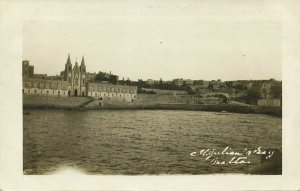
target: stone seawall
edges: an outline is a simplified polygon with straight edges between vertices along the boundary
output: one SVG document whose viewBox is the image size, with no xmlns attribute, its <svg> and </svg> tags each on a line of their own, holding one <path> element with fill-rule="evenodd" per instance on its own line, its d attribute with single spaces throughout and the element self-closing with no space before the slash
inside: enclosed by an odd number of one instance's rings
<svg viewBox="0 0 300 191">
<path fill-rule="evenodd" d="M 23 96 L 23 108 L 41 108 L 39 109 L 47 108 L 66 109 L 75 109 L 79 107 L 86 102 L 89 101 L 89 98 L 85 97 L 60 97 L 40 96 Z"/>
<path fill-rule="evenodd" d="M 274 107 L 252 106 L 239 105 L 225 104 L 212 104 L 208 105 L 200 104 L 173 103 L 167 103 L 145 102 L 140 101 L 132 102 L 116 101 L 92 100 L 86 97 L 69 97 L 71 98 L 52 97 L 28 96 L 23 98 L 23 108 L 26 109 L 30 108 L 31 109 L 35 108 L 38 109 L 56 108 L 59 109 L 77 109 L 90 110 L 113 109 L 135 109 L 162 110 L 181 110 L 204 111 L 224 112 L 243 113 L 247 113 L 264 114 L 282 117 L 282 107 Z"/>
<path fill-rule="evenodd" d="M 221 112 L 244 113 L 264 114 L 281 117 L 282 115 L 282 108 L 280 107 L 273 107 L 251 106 L 236 105 L 224 104 L 205 105 L 197 104 L 165 104 L 155 103 L 157 104 L 149 103 L 140 103 L 124 104 L 120 105 L 109 103 L 103 104 L 103 102 L 101 106 L 96 104 L 92 107 L 86 108 L 87 109 L 130 109 L 153 110 L 180 110 L 203 111 Z"/>
</svg>

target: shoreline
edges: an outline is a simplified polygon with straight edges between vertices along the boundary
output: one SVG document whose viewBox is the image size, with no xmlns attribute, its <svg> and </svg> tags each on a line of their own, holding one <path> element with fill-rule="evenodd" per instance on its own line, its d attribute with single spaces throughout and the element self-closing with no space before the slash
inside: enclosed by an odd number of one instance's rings
<svg viewBox="0 0 300 191">
<path fill-rule="evenodd" d="M 196 111 L 219 112 L 239 113 L 250 114 L 264 114 L 282 118 L 282 107 L 249 106 L 228 104 L 210 104 L 206 105 L 202 104 L 197 104 L 175 103 L 156 103 L 136 102 L 130 103 L 106 102 L 104 103 L 97 100 L 93 100 L 87 99 L 80 102 L 71 103 L 60 102 L 50 103 L 44 100 L 37 103 L 31 102 L 23 98 L 23 110 L 28 109 L 37 109 L 41 110 L 52 109 L 77 110 L 81 111 L 92 110 L 173 110 Z"/>
</svg>

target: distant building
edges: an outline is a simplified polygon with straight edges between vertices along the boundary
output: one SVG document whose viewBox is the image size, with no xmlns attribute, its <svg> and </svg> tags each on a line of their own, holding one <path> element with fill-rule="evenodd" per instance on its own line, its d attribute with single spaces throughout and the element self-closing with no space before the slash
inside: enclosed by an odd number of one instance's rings
<svg viewBox="0 0 300 191">
<path fill-rule="evenodd" d="M 261 87 L 260 89 L 261 95 L 263 99 L 270 99 L 272 98 L 271 93 L 271 89 L 273 85 L 273 83 L 271 82 L 264 82 Z"/>
<path fill-rule="evenodd" d="M 173 84 L 177 86 L 182 86 L 183 84 L 188 85 L 193 85 L 193 80 L 189 79 L 185 79 L 179 78 L 181 79 L 178 78 L 173 80 Z"/>
<path fill-rule="evenodd" d="M 259 99 L 258 102 L 258 106 L 265 106 L 276 107 L 281 106 L 281 100 L 279 99 Z"/>
<path fill-rule="evenodd" d="M 187 85 L 193 85 L 193 80 L 189 79 L 185 79 L 187 80 L 184 80 L 184 83 Z"/>
<path fill-rule="evenodd" d="M 93 81 L 95 78 L 97 74 L 95 73 L 97 72 L 91 73 L 87 72 L 86 75 L 87 82 L 88 81 Z"/>
<path fill-rule="evenodd" d="M 177 86 L 182 86 L 184 82 L 184 81 L 181 77 L 181 79 L 178 78 L 173 80 L 173 84 Z"/>
<path fill-rule="evenodd" d="M 196 86 L 196 88 L 203 89 L 207 89 L 210 83 L 209 81 L 199 80 L 194 80 L 193 83 L 194 86 Z"/>
<path fill-rule="evenodd" d="M 218 81 L 212 80 L 210 83 L 210 85 L 211 89 L 216 90 L 220 89 L 220 82 Z"/>
<path fill-rule="evenodd" d="M 154 85 L 155 83 L 156 82 L 152 79 L 148 79 L 146 82 L 146 84 L 150 85 Z"/>
<path fill-rule="evenodd" d="M 34 66 L 29 65 L 29 61 L 28 60 L 24 60 L 22 63 L 22 77 L 29 78 L 33 78 L 34 72 Z"/>
</svg>

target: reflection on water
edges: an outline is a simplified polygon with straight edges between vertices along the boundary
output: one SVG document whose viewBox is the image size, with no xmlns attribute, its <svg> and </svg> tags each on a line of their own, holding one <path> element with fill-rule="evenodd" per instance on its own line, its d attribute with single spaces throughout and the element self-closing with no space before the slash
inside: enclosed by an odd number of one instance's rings
<svg viewBox="0 0 300 191">
<path fill-rule="evenodd" d="M 281 150 L 281 119 L 265 115 L 224 113 L 189 111 L 140 111 L 126 110 L 85 111 L 43 110 L 25 110 L 31 115 L 23 115 L 24 120 L 24 173 L 29 174 L 50 174 L 62 166 L 79 168 L 90 174 L 196 174 L 219 173 L 244 173 L 251 167 L 247 165 L 213 165 L 200 157 L 191 157 L 190 153 L 205 148 L 212 148 L 221 149 L 229 146 L 234 149 L 255 148 L 259 147 L 268 148 L 277 148 Z M 259 164 L 260 156 L 251 156 L 251 166 Z"/>
</svg>

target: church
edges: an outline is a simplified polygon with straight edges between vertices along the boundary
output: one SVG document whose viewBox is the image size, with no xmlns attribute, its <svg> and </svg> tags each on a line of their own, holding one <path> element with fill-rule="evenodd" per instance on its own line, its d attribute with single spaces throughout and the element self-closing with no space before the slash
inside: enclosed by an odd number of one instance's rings
<svg viewBox="0 0 300 191">
<path fill-rule="evenodd" d="M 76 59 L 75 64 L 73 68 L 70 57 L 70 55 L 69 53 L 67 61 L 65 65 L 65 69 L 61 74 L 66 82 L 68 83 L 68 96 L 85 96 L 87 95 L 86 84 L 87 83 L 86 78 L 86 68 L 84 58 L 83 56 L 79 67 L 78 63 Z"/>
</svg>

